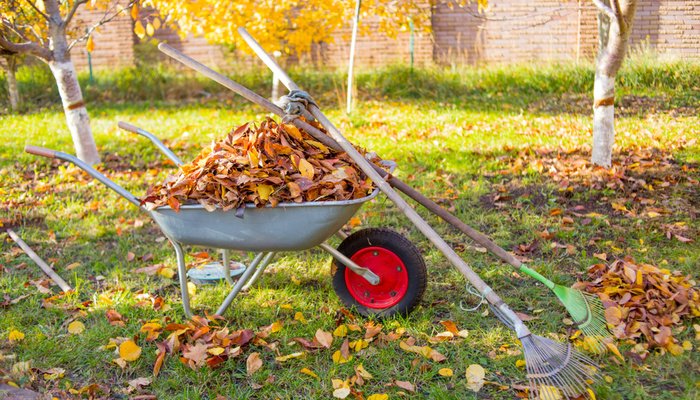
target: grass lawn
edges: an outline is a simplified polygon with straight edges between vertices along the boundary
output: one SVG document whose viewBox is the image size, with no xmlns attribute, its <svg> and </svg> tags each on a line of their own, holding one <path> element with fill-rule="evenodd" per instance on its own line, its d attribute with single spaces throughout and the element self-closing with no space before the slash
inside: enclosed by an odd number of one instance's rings
<svg viewBox="0 0 700 400">
<path fill-rule="evenodd" d="M 57 105 L 44 99 L 31 111 L 0 116 L 0 216 L 4 229 L 12 228 L 74 288 L 71 293 L 60 295 L 58 286 L 46 286 L 42 273 L 3 230 L 0 236 L 0 379 L 60 398 L 87 397 L 119 399 L 152 394 L 161 399 L 272 398 L 333 398 L 333 379 L 351 380 L 360 364 L 372 377 L 351 385 L 360 399 L 383 393 L 390 398 L 473 399 L 511 399 L 521 397 L 527 381 L 518 361 L 523 359 L 514 335 L 484 307 L 472 312 L 463 311 L 479 302 L 465 290 L 465 280 L 383 195 L 364 205 L 346 233 L 369 227 L 389 227 L 408 237 L 420 250 L 428 266 L 428 287 L 420 306 L 408 316 L 375 321 L 344 313 L 331 285 L 330 256 L 318 249 L 278 255 L 257 284 L 239 296 L 218 326 L 262 332 L 278 321 L 281 327 L 242 346 L 242 353 L 213 368 L 206 365 L 192 368 L 169 354 L 153 378 L 158 340 L 149 342 L 142 328 L 148 322 L 185 324 L 177 279 L 166 272 L 176 269 L 175 252 L 153 221 L 122 198 L 69 164 L 22 153 L 28 143 L 73 154 L 71 139 Z M 455 215 L 557 283 L 567 286 L 587 279 L 587 267 L 627 257 L 696 278 L 700 257 L 697 216 L 700 212 L 700 101 L 698 75 L 699 66 L 690 62 L 679 76 L 671 66 L 628 64 L 618 95 L 615 164 L 609 172 L 590 165 L 591 124 L 590 70 L 579 66 L 539 70 L 526 66 L 468 71 L 410 70 L 403 68 L 359 74 L 360 98 L 352 117 L 343 114 L 334 84 L 343 80 L 341 75 L 298 74 L 294 79 L 316 96 L 329 117 L 351 141 L 398 163 L 397 177 L 449 208 Z M 261 111 L 224 92 L 171 99 L 124 91 L 113 81 L 114 92 L 95 99 L 89 109 L 92 127 L 103 161 L 97 168 L 136 196 L 176 169 L 145 139 L 119 130 L 116 123 L 123 120 L 158 135 L 183 160 L 191 160 L 202 147 L 241 123 L 266 117 Z M 700 342 L 693 327 L 698 318 L 673 325 L 675 339 L 692 345 L 680 355 L 654 348 L 642 363 L 633 341 L 617 341 L 623 360 L 609 353 L 597 358 L 604 378 L 592 387 L 598 399 L 700 399 Z M 439 219 L 415 208 L 514 310 L 535 318 L 526 323 L 534 333 L 566 342 L 575 332 L 563 307 L 547 288 L 504 264 Z M 196 314 L 213 313 L 229 290 L 223 285 L 197 287 L 192 302 Z M 307 351 L 298 338 L 312 340 L 317 331 L 334 332 L 339 325 L 360 327 L 334 339 L 329 349 Z M 123 367 L 112 361 L 121 357 L 109 340 L 135 342 L 143 352 Z M 474 363 L 486 369 L 486 384 L 478 393 L 469 388 L 464 372 Z M 446 357 L 442 363 L 401 349 L 400 341 L 430 347 Z M 357 345 L 349 362 L 337 364 L 332 357 L 346 337 Z M 469 335 L 437 342 L 436 335 L 446 330 L 441 321 L 452 321 Z M 249 375 L 246 360 L 258 352 L 262 367 Z M 373 325 L 382 327 L 363 350 L 359 344 Z M 187 263 L 199 261 L 193 254 L 214 249 L 187 247 Z M 253 255 L 234 251 L 235 258 L 247 264 Z M 246 79 L 262 94 L 264 79 Z M 111 310 L 120 314 L 124 325 L 110 323 Z M 153 380 L 144 386 L 126 384 L 139 377 Z M 305 355 L 284 360 L 275 358 L 301 352 Z M 156 266 L 157 274 L 134 272 Z M 75 331 L 75 320 L 85 325 L 82 332 Z M 448 367 L 454 376 L 440 374 Z"/>
</svg>

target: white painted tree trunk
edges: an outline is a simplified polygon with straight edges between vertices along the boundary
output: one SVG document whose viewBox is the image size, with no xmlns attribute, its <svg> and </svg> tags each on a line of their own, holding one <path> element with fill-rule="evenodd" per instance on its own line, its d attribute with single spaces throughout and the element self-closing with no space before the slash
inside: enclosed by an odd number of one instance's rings
<svg viewBox="0 0 700 400">
<path fill-rule="evenodd" d="M 606 101 L 606 99 L 614 99 L 615 89 L 615 77 L 610 77 L 598 71 L 595 76 L 594 93 L 594 101 L 596 106 L 594 108 L 593 133 L 593 141 L 591 161 L 596 164 L 607 168 L 611 167 L 613 147 L 615 140 L 614 105 L 614 100 L 610 100 Z"/>
<path fill-rule="evenodd" d="M 17 62 L 13 55 L 5 57 L 7 66 L 6 69 L 7 83 L 10 102 L 11 108 L 13 111 L 17 111 L 21 102 L 20 98 L 19 93 L 18 83 L 16 77 Z"/>
<path fill-rule="evenodd" d="M 49 62 L 49 66 L 55 78 L 64 109 L 65 114 L 68 127 L 71 133 L 72 138 L 77 157 L 88 164 L 93 165 L 100 162 L 100 159 L 93 136 L 91 131 L 89 117 L 82 97 L 82 93 L 72 61 L 70 60 L 61 62 L 55 61 Z"/>
</svg>

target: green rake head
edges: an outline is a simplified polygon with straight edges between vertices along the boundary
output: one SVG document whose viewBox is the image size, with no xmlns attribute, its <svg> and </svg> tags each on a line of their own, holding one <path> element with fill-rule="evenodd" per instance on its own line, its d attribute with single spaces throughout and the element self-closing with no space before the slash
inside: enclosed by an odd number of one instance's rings
<svg viewBox="0 0 700 400">
<path fill-rule="evenodd" d="M 605 339 L 611 336 L 607 328 L 607 324 L 604 313 L 605 311 L 603 304 L 598 296 L 559 285 L 555 285 L 552 289 L 570 314 L 575 322 L 581 330 L 584 336 L 584 347 L 588 348 L 595 353 L 601 354 L 606 351 Z"/>
</svg>

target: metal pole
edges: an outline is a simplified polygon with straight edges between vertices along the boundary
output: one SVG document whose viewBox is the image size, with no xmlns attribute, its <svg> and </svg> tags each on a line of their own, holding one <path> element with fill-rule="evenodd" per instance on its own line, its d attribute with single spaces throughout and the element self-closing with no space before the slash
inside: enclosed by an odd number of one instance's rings
<svg viewBox="0 0 700 400">
<path fill-rule="evenodd" d="M 409 16 L 410 34 L 410 46 L 411 66 L 411 70 L 413 70 L 414 64 L 414 27 L 413 23 L 412 16 Z"/>
<path fill-rule="evenodd" d="M 359 23 L 361 4 L 361 0 L 357 0 L 356 4 L 354 24 L 352 36 L 351 45 L 349 64 L 348 80 L 347 91 L 347 100 L 346 111 L 349 115 L 352 111 L 352 101 L 353 79 L 353 68 L 356 43 L 357 31 Z"/>
</svg>

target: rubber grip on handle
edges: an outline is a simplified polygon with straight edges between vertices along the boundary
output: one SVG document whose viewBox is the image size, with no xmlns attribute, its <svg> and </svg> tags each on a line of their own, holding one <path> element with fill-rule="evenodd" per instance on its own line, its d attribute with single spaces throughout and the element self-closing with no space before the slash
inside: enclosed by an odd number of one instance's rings
<svg viewBox="0 0 700 400">
<path fill-rule="evenodd" d="M 56 150 L 53 150 L 40 147 L 31 145 L 26 145 L 24 149 L 25 152 L 27 153 L 36 155 L 49 158 L 55 158 Z"/>
<path fill-rule="evenodd" d="M 134 126 L 123 121 L 121 121 L 118 123 L 118 127 L 129 132 L 134 133 L 138 133 L 138 128 Z"/>
</svg>

